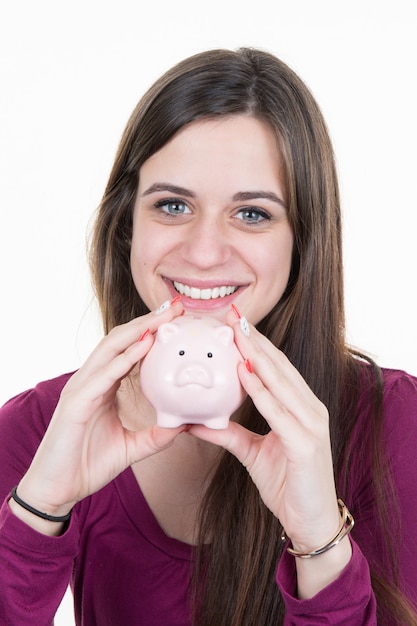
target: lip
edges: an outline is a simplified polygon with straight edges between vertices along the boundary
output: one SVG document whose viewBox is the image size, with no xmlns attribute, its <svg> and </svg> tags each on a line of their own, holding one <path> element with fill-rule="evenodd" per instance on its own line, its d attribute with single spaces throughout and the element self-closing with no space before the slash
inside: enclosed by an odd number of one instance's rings
<svg viewBox="0 0 417 626">
<path fill-rule="evenodd" d="M 203 280 L 179 277 L 175 277 L 173 278 L 164 276 L 164 280 L 165 280 L 172 284 L 175 282 L 181 283 L 189 286 L 201 289 L 212 289 L 216 287 L 225 286 L 235 286 L 239 287 L 243 286 L 242 283 L 221 278 L 214 280 Z"/>
<path fill-rule="evenodd" d="M 225 307 L 229 307 L 238 294 L 242 292 L 246 285 L 242 285 L 235 282 L 221 280 L 215 281 L 212 280 L 208 281 L 192 279 L 176 278 L 174 279 L 163 277 L 171 293 L 172 297 L 176 297 L 179 293 L 174 286 L 174 281 L 203 290 L 204 289 L 213 289 L 220 286 L 232 286 L 237 288 L 232 294 L 221 297 L 209 299 L 194 299 L 181 293 L 181 301 L 185 309 L 196 311 L 214 311 Z"/>
</svg>

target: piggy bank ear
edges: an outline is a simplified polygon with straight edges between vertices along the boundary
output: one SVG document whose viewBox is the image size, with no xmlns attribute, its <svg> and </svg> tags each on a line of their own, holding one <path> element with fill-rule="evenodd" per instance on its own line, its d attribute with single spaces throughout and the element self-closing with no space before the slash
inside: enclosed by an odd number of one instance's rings
<svg viewBox="0 0 417 626">
<path fill-rule="evenodd" d="M 171 338 L 179 333 L 179 329 L 178 325 L 168 322 L 169 323 L 164 323 L 158 328 L 157 335 L 157 340 L 165 345 Z"/>
<path fill-rule="evenodd" d="M 219 340 L 221 344 L 227 347 L 233 343 L 234 338 L 234 334 L 232 328 L 228 326 L 221 326 L 216 328 L 214 332 L 214 336 Z"/>
</svg>

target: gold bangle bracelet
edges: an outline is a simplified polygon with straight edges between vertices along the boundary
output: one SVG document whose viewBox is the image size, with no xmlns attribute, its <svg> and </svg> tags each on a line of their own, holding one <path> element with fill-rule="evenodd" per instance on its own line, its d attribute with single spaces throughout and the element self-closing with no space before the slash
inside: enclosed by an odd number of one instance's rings
<svg viewBox="0 0 417 626">
<path fill-rule="evenodd" d="M 341 522 L 336 535 L 329 540 L 326 544 L 314 550 L 307 552 L 298 551 L 290 547 L 287 548 L 288 553 L 295 557 L 305 559 L 320 555 L 326 552 L 335 546 L 345 537 L 350 533 L 354 525 L 354 521 L 353 517 L 342 500 L 338 498 L 338 504 L 341 517 Z M 285 543 L 288 539 L 284 528 L 281 535 L 281 540 Z"/>
</svg>

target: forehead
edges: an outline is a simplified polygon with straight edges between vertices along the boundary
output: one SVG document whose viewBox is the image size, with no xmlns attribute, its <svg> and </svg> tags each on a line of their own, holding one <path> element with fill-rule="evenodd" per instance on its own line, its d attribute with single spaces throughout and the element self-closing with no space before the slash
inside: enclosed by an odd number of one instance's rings
<svg viewBox="0 0 417 626">
<path fill-rule="evenodd" d="M 184 183 L 197 175 L 212 179 L 214 175 L 222 180 L 236 178 L 246 180 L 249 187 L 280 178 L 282 160 L 276 135 L 268 124 L 250 116 L 237 115 L 223 118 L 199 120 L 189 124 L 182 129 L 166 144 L 143 164 L 140 170 L 140 187 L 149 184 L 162 175 L 169 178 L 180 175 Z"/>
</svg>

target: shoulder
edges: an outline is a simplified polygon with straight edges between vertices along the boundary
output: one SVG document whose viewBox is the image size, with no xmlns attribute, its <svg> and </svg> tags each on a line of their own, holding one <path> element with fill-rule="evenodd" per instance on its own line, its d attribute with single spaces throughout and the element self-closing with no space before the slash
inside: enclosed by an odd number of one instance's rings
<svg viewBox="0 0 417 626">
<path fill-rule="evenodd" d="M 384 434 L 388 445 L 395 446 L 401 448 L 410 447 L 414 456 L 417 443 L 417 377 L 400 370 L 382 369 L 384 386 L 383 391 L 384 423 Z"/>
<path fill-rule="evenodd" d="M 417 458 L 415 451 L 417 447 L 417 377 L 404 371 L 385 368 L 378 369 L 373 366 L 363 362 L 360 366 L 360 385 L 355 424 L 351 436 L 350 450 L 357 463 L 358 468 L 364 473 L 371 472 L 371 464 L 372 451 L 375 445 L 381 445 L 392 468 L 397 467 L 403 471 L 405 465 L 409 464 L 413 458 L 413 472 L 415 481 Z"/>
<path fill-rule="evenodd" d="M 402 468 L 413 460 L 414 482 L 417 470 L 417 456 L 414 452 L 417 448 L 417 377 L 401 370 L 380 368 L 382 387 L 382 411 L 375 413 L 372 400 L 375 396 L 375 386 L 370 382 L 371 378 L 369 366 L 364 364 L 367 371 L 362 370 L 362 380 L 359 404 L 359 410 L 356 428 L 356 441 L 362 441 L 362 445 L 367 445 L 374 437 L 376 430 L 379 432 L 389 460 L 393 467 L 397 466 Z"/>
<path fill-rule="evenodd" d="M 405 399 L 416 399 L 417 395 L 417 377 L 401 370 L 382 368 L 382 376 L 384 384 L 384 398 L 388 398 L 392 394 L 398 397 L 398 395 Z"/>
<path fill-rule="evenodd" d="M 394 410 L 404 412 L 408 415 L 411 413 L 417 415 L 417 377 L 410 374 L 402 370 L 383 368 L 379 368 L 382 391 L 382 399 L 385 413 L 388 414 Z M 377 378 L 376 373 L 377 369 L 369 365 L 362 363 L 361 368 L 360 377 L 361 381 L 359 405 L 365 412 L 372 404 L 372 399 L 375 399 L 375 391 L 377 387 Z"/>
<path fill-rule="evenodd" d="M 62 389 L 71 377 L 73 373 L 67 373 L 58 377 L 38 383 L 34 388 L 25 391 L 7 401 L 0 409 L 0 427 L 4 426 L 12 420 L 23 421 L 27 422 L 32 417 L 37 417 L 43 424 L 46 428 L 50 420 L 58 402 Z"/>
</svg>

